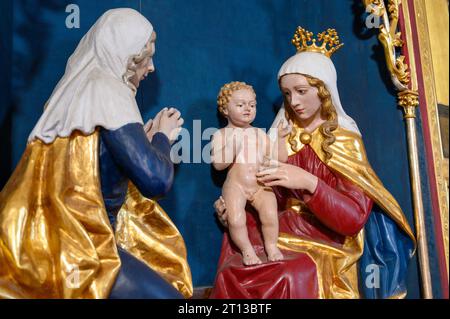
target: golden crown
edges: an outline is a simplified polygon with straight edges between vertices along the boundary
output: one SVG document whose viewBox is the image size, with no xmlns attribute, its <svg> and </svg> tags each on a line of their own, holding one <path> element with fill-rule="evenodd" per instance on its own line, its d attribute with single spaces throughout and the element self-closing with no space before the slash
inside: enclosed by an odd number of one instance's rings
<svg viewBox="0 0 450 319">
<path fill-rule="evenodd" d="M 317 35 L 317 39 L 313 39 L 313 33 L 301 27 L 297 27 L 297 29 L 292 40 L 292 42 L 295 46 L 297 50 L 297 53 L 306 51 L 311 52 L 316 52 L 321 53 L 330 58 L 332 54 L 333 54 L 345 44 L 340 43 L 339 37 L 335 29 L 327 29 L 326 31 L 322 32 Z M 321 45 L 316 45 L 316 42 L 321 42 Z"/>
</svg>

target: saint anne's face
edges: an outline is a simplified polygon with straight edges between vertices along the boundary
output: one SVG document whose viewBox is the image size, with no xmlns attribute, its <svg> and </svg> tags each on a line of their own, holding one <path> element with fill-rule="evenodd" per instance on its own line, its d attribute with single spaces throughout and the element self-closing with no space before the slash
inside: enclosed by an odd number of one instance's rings
<svg viewBox="0 0 450 319">
<path fill-rule="evenodd" d="M 255 94 L 252 90 L 248 89 L 240 89 L 233 92 L 225 109 L 224 113 L 227 117 L 228 120 L 233 126 L 245 128 L 249 126 L 255 118 L 256 114 L 256 98 Z"/>
<path fill-rule="evenodd" d="M 130 80 L 135 86 L 137 88 L 139 87 L 139 83 L 149 75 L 147 74 L 154 72 L 155 68 L 153 62 L 153 56 L 155 53 L 155 48 L 156 34 L 157 33 L 153 32 L 149 41 L 146 45 L 146 49 L 150 49 L 150 55 L 145 58 L 145 59 L 138 64 L 137 63 L 136 73 Z"/>
<path fill-rule="evenodd" d="M 318 89 L 310 85 L 306 77 L 300 74 L 288 74 L 283 76 L 280 81 L 280 87 L 286 102 L 296 116 L 300 123 L 310 123 L 316 120 L 320 119 L 321 101 L 318 95 Z"/>
</svg>

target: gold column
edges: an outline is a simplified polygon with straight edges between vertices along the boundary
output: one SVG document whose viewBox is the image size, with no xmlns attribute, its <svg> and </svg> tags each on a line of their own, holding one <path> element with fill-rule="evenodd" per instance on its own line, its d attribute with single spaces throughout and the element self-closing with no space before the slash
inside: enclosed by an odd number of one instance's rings
<svg viewBox="0 0 450 319">
<path fill-rule="evenodd" d="M 441 129 L 439 121 L 438 104 L 448 107 L 449 103 L 449 31 L 448 27 L 449 23 L 448 6 L 447 0 L 414 0 L 414 12 L 417 25 L 421 67 L 423 76 L 424 92 L 424 97 L 427 105 L 426 112 L 430 137 L 431 139 L 432 157 L 434 164 L 434 169 L 432 173 L 435 178 L 435 185 L 437 192 L 441 227 L 436 229 L 437 232 L 441 231 L 444 249 L 444 256 L 447 280 L 447 296 L 448 294 L 449 254 L 449 202 L 448 157 L 444 157 L 443 148 L 445 140 L 441 134 Z M 442 134 L 448 134 L 448 126 L 447 129 L 443 128 Z"/>
<path fill-rule="evenodd" d="M 414 214 L 416 234 L 418 245 L 418 254 L 422 285 L 422 292 L 425 299 L 433 299 L 429 260 L 428 247 L 427 242 L 421 184 L 418 155 L 415 116 L 415 110 L 418 105 L 418 99 L 417 82 L 415 78 L 415 71 L 413 68 L 413 83 L 411 84 L 411 75 L 408 71 L 408 65 L 404 62 L 405 56 L 397 55 L 397 50 L 405 45 L 401 38 L 401 33 L 397 31 L 398 27 L 399 9 L 401 2 L 400 0 L 388 0 L 387 7 L 384 0 L 363 0 L 368 12 L 375 16 L 379 17 L 380 24 L 377 26 L 380 32 L 378 37 L 383 46 L 388 69 L 391 74 L 391 78 L 395 87 L 399 91 L 398 96 L 398 104 L 404 109 L 408 143 L 408 152 L 410 171 Z M 409 20 L 404 22 L 409 24 Z"/>
<path fill-rule="evenodd" d="M 415 109 L 419 104 L 417 91 L 405 90 L 398 93 L 399 99 L 399 105 L 404 108 L 408 140 L 410 171 L 415 223 L 416 229 L 416 234 L 418 245 L 418 252 L 423 288 L 423 294 L 426 299 L 432 299 L 432 290 L 430 270 L 429 268 L 428 249 L 426 234 L 426 230 L 422 197 L 418 153 L 417 144 L 415 116 Z"/>
</svg>

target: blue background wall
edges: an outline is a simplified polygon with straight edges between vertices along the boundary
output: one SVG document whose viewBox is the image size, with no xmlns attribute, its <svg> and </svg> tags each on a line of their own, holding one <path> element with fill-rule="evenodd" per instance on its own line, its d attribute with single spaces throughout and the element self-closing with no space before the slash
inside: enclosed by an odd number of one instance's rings
<svg viewBox="0 0 450 319">
<path fill-rule="evenodd" d="M 12 18 L 13 6 L 11 1 L 0 2 L 0 10 L 2 17 L 0 20 L 0 142 L 0 182 L 1 188 L 11 173 L 12 160 L 11 151 L 12 153 L 11 126 L 10 127 L 12 111 L 12 92 L 11 88 L 12 74 L 12 26 L 13 20 Z"/>
<path fill-rule="evenodd" d="M 103 12 L 111 8 L 127 6 L 140 10 L 152 23 L 158 35 L 155 59 L 156 72 L 141 84 L 137 97 L 144 120 L 151 118 L 160 108 L 170 105 L 176 106 L 182 111 L 186 128 L 192 132 L 193 120 L 201 120 L 201 128 L 220 127 L 221 122 L 216 110 L 216 97 L 219 89 L 226 82 L 237 80 L 248 82 L 255 87 L 258 100 L 258 113 L 254 126 L 266 128 L 270 126 L 281 101 L 276 78 L 277 70 L 285 60 L 296 52 L 290 41 L 296 27 L 300 25 L 316 33 L 332 26 L 337 29 L 345 45 L 333 58 L 338 72 L 338 83 L 344 108 L 357 122 L 363 135 L 369 159 L 378 175 L 400 204 L 413 226 L 406 139 L 402 111 L 396 108 L 396 98 L 386 70 L 382 49 L 375 35 L 375 31 L 364 28 L 364 9 L 358 0 L 273 1 L 251 0 L 182 1 L 178 0 L 101 0 L 56 1 L 1 1 L 1 12 L 7 12 L 1 26 L 1 96 L 0 116 L 1 130 L 1 187 L 5 183 L 25 148 L 27 137 L 42 112 L 43 106 L 64 71 L 66 61 L 83 35 Z M 212 285 L 220 250 L 222 232 L 214 216 L 213 202 L 220 194 L 224 176 L 214 172 L 208 164 L 182 164 L 177 166 L 174 188 L 161 204 L 172 218 L 185 238 L 195 286 Z M 65 27 L 66 7 L 69 3 L 79 4 L 81 14 L 80 29 L 69 29 Z M 410 271 L 409 298 L 419 298 L 417 262 L 414 258 Z M 425 194 L 426 210 L 430 212 L 428 194 Z M 430 228 L 429 241 L 434 242 Z M 423 187 L 428 188 L 425 176 Z M 435 283 L 436 296 L 440 293 Z M 431 244 L 431 254 L 435 253 Z"/>
</svg>

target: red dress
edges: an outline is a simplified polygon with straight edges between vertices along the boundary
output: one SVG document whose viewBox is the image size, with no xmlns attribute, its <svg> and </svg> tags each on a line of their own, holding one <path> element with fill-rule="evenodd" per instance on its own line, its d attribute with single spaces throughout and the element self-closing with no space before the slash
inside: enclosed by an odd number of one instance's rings
<svg viewBox="0 0 450 319">
<path fill-rule="evenodd" d="M 288 163 L 302 168 L 318 177 L 319 181 L 314 194 L 299 190 L 291 190 L 279 187 L 273 189 L 278 199 L 279 215 L 279 227 L 280 233 L 286 233 L 298 237 L 335 245 L 342 245 L 346 237 L 355 235 L 363 228 L 371 210 L 373 202 L 361 189 L 335 172 L 331 171 L 318 157 L 310 146 L 306 145 L 297 153 L 288 158 Z M 285 258 L 283 261 L 271 262 L 253 266 L 243 266 L 241 254 L 226 232 L 224 235 L 216 279 L 210 298 L 271 298 L 275 299 L 286 298 L 319 298 L 317 271 L 315 262 L 305 253 L 282 250 Z M 266 260 L 260 225 L 257 213 L 250 207 L 247 211 L 247 225 L 250 240 L 258 256 L 264 261 Z M 303 202 L 309 212 L 300 214 L 291 209 L 283 210 L 289 198 L 294 198 Z"/>
</svg>

